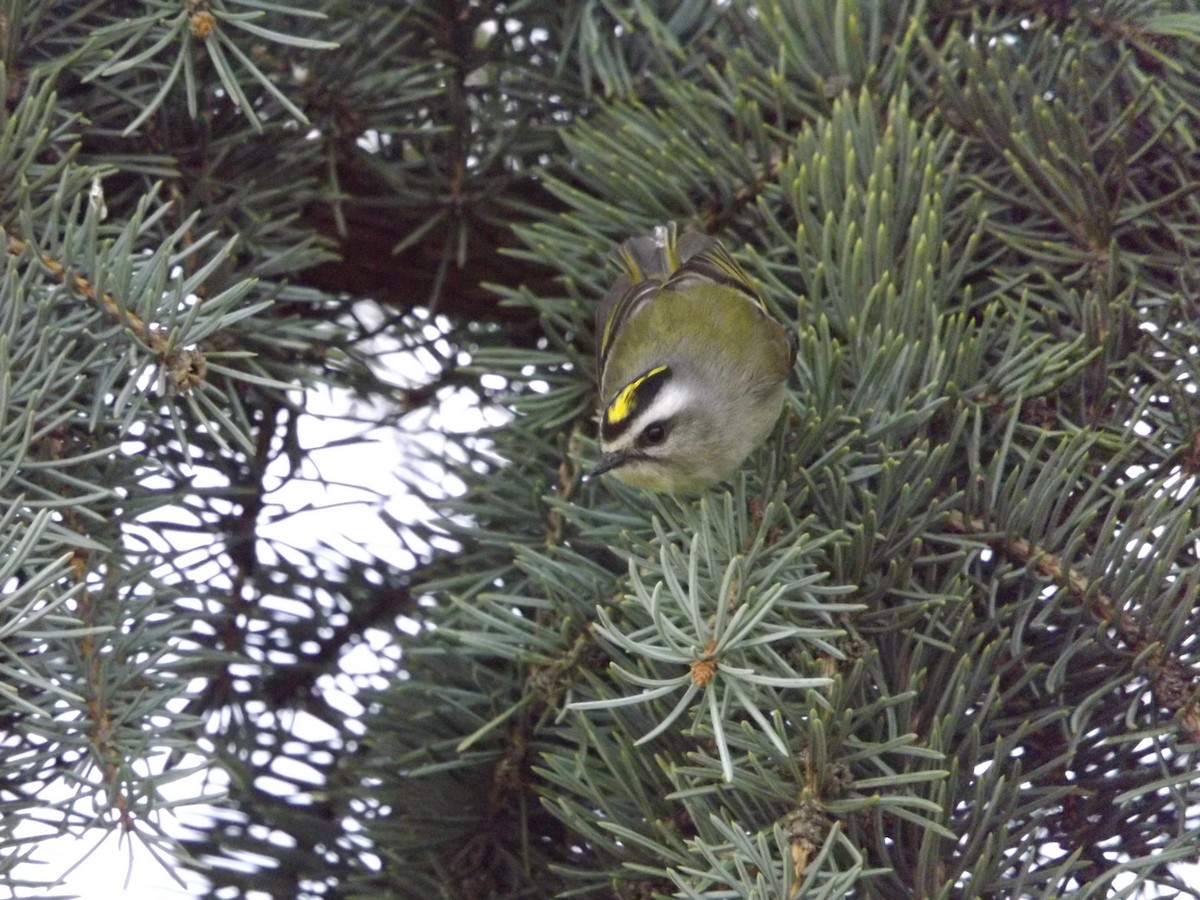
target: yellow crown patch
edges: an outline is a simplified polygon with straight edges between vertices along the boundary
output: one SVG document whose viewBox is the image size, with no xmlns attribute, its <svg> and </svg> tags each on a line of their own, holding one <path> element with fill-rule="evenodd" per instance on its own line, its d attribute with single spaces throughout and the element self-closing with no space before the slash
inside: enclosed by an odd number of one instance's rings
<svg viewBox="0 0 1200 900">
<path fill-rule="evenodd" d="M 634 380 L 621 389 L 606 408 L 605 417 L 608 426 L 616 426 L 628 418 L 638 408 L 637 397 L 639 389 L 645 382 L 666 372 L 668 367 L 664 365 L 652 369 Z"/>
</svg>

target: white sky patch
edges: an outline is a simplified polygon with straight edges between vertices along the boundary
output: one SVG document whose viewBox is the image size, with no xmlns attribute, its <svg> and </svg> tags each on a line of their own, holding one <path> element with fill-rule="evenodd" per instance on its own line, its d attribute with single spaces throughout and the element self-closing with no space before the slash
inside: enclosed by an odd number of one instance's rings
<svg viewBox="0 0 1200 900">
<path fill-rule="evenodd" d="M 466 461 L 461 449 L 442 432 L 462 436 L 505 422 L 507 414 L 467 389 L 446 389 L 424 408 L 396 420 L 395 409 L 383 401 L 367 404 L 340 390 L 318 385 L 303 394 L 305 412 L 297 423 L 297 438 L 305 452 L 299 473 L 289 472 L 287 459 L 276 459 L 267 474 L 264 511 L 260 520 L 258 552 L 267 564 L 274 554 L 294 551 L 316 564 L 338 565 L 338 555 L 363 562 L 376 559 L 406 570 L 419 562 L 403 543 L 414 535 L 398 535 L 383 513 L 402 523 L 431 522 L 437 514 L 410 486 L 415 480 L 450 495 L 466 489 L 460 480 L 447 476 L 442 464 Z M 59 892 L 90 900 L 118 896 L 125 900 L 166 900 L 199 896 L 204 878 L 179 870 L 182 887 L 165 867 L 171 855 L 160 847 L 156 854 L 143 840 L 95 829 L 83 834 L 46 841 L 29 860 L 31 879 L 63 876 Z M 386 688 L 400 665 L 400 651 L 391 634 L 370 629 L 340 658 L 338 671 L 319 677 L 317 687 L 330 705 L 344 714 L 351 737 L 361 733 L 355 726 L 364 709 L 357 696 L 361 690 Z M 179 506 L 160 508 L 126 530 L 131 546 L 184 549 L 195 554 L 189 580 L 227 577 L 211 554 L 212 540 L 195 513 Z M 202 759 L 190 756 L 180 764 L 198 771 L 162 787 L 165 799 L 182 804 L 159 816 L 169 834 L 179 835 L 203 827 L 221 812 L 201 801 L 186 805 L 197 798 L 216 799 L 226 789 L 222 772 L 202 767 Z M 425 385 L 438 374 L 440 362 L 430 350 L 408 350 L 385 331 L 374 337 L 368 350 L 379 377 L 400 392 Z M 303 712 L 246 709 L 248 714 L 288 716 L 288 729 L 320 754 L 338 738 L 325 724 Z M 296 791 L 289 778 L 321 790 L 320 773 L 282 755 L 271 764 L 281 777 L 276 785 L 302 804 L 306 791 Z M 445 325 L 434 320 L 425 324 L 423 332 L 443 358 L 454 351 L 440 334 Z M 198 468 L 191 473 L 197 486 L 220 487 L 225 483 L 216 471 Z M 373 304 L 361 303 L 354 310 L 361 322 L 383 321 Z M 275 616 L 286 615 L 293 598 L 263 597 Z M 250 661 L 231 670 L 239 678 L 259 678 L 261 663 Z M 135 431 L 122 449 L 133 455 L 144 451 Z M 30 839 L 50 828 L 31 822 L 23 832 Z M 400 621 L 399 629 L 415 634 L 420 623 Z M 67 798 L 66 791 L 46 793 L 48 803 Z M 276 780 L 264 774 L 260 786 L 269 791 Z M 482 387 L 500 391 L 506 386 L 493 380 Z M 25 897 L 44 896 L 44 891 L 30 891 Z M 164 753 L 150 763 L 162 765 Z"/>
</svg>

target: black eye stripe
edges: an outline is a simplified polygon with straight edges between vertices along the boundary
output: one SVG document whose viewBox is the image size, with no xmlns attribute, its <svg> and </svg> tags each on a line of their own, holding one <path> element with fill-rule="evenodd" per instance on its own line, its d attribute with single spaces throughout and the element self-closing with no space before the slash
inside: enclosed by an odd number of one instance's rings
<svg viewBox="0 0 1200 900">
<path fill-rule="evenodd" d="M 627 431 L 640 412 L 648 407 L 671 377 L 671 370 L 666 366 L 658 366 L 637 377 L 621 388 L 607 404 L 601 418 L 600 434 L 605 441 L 612 441 Z"/>
</svg>

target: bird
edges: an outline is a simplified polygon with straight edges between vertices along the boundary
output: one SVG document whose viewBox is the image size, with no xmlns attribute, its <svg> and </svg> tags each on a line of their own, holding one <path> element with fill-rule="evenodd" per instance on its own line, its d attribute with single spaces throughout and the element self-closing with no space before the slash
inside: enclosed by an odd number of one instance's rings
<svg viewBox="0 0 1200 900">
<path fill-rule="evenodd" d="M 797 335 L 772 317 L 744 271 L 717 239 L 689 228 L 679 237 L 673 222 L 623 242 L 617 251 L 624 270 L 600 303 L 597 313 L 597 367 L 601 405 L 599 435 L 602 456 L 586 477 L 590 479 L 606 473 L 628 485 L 648 491 L 684 495 L 699 493 L 729 476 L 772 431 L 784 405 L 786 384 L 796 359 Z"/>
</svg>

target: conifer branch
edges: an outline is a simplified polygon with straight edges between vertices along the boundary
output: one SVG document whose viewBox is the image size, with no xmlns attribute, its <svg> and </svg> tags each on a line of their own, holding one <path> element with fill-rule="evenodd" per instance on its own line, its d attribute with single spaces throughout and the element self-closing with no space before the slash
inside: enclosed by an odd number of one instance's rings
<svg viewBox="0 0 1200 900">
<path fill-rule="evenodd" d="M 960 511 L 950 511 L 946 521 L 951 531 L 966 535 L 983 535 L 992 548 L 1022 565 L 1031 565 L 1038 574 L 1067 590 L 1074 599 L 1084 604 L 1098 622 L 1111 629 L 1135 656 L 1151 648 L 1147 661 L 1151 692 L 1160 706 L 1176 714 L 1178 723 L 1190 742 L 1200 741 L 1200 671 L 1167 653 L 1157 636 L 1151 633 L 1129 612 L 1119 609 L 1108 594 L 1092 584 L 1078 568 L 1064 565 L 1061 557 L 1021 536 L 991 537 L 994 533 L 982 519 L 964 516 Z"/>
<path fill-rule="evenodd" d="M 109 291 L 100 296 L 91 280 L 77 273 L 69 277 L 63 262 L 44 252 L 38 256 L 40 262 L 59 283 L 69 287 L 79 296 L 98 306 L 115 321 L 126 327 L 133 336 L 153 352 L 161 369 L 167 373 L 169 386 L 178 394 L 193 390 L 204 382 L 207 369 L 207 358 L 198 347 L 179 346 L 170 340 L 166 331 L 152 323 L 146 323 L 132 311 L 123 307 Z M 23 257 L 29 250 L 28 242 L 9 233 L 7 241 L 7 252 L 16 257 Z"/>
</svg>

